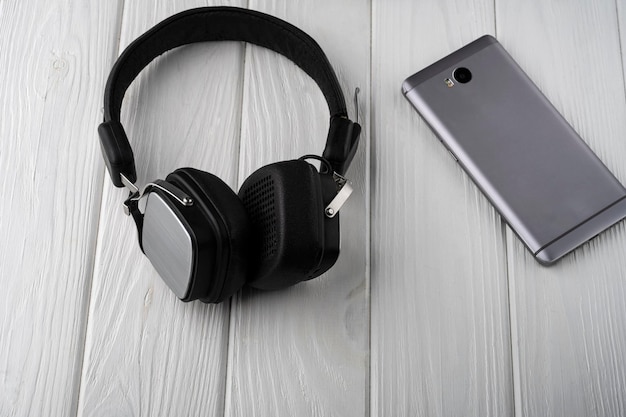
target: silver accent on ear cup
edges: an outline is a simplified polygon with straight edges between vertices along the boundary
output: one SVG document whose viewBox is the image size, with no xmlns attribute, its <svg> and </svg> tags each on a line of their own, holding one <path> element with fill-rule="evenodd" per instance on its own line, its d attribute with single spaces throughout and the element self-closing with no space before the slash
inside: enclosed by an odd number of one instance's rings
<svg viewBox="0 0 626 417">
<path fill-rule="evenodd" d="M 333 178 L 337 184 L 338 190 L 337 194 L 325 209 L 325 213 L 327 217 L 331 218 L 336 215 L 352 193 L 353 189 L 351 185 L 347 179 L 335 172 L 333 172 Z"/>
<path fill-rule="evenodd" d="M 187 296 L 192 276 L 193 262 L 193 250 L 192 237 L 178 216 L 163 198 L 158 194 L 151 191 L 157 189 L 166 194 L 178 203 L 184 206 L 193 206 L 193 200 L 179 188 L 163 180 L 159 180 L 146 184 L 142 191 L 124 175 L 120 174 L 121 181 L 131 194 L 124 204 L 124 211 L 127 215 L 131 215 L 131 207 L 143 214 L 143 221 L 141 235 L 143 251 L 166 284 L 170 287 L 177 297 L 183 299 Z"/>
<path fill-rule="evenodd" d="M 194 202 L 192 198 L 190 197 L 179 188 L 163 180 L 156 180 L 153 182 L 146 184 L 140 193 L 139 190 L 129 179 L 122 174 L 120 174 L 121 181 L 131 193 L 130 197 L 123 203 L 125 215 L 130 215 L 130 204 L 134 202 L 139 204 L 144 197 L 154 188 L 157 188 L 170 196 L 183 206 L 192 206 Z"/>
<path fill-rule="evenodd" d="M 144 188 L 140 197 L 141 198 L 147 194 L 152 188 L 156 188 L 168 194 L 183 206 L 189 206 L 193 205 L 193 199 L 186 194 L 179 188 L 165 181 L 161 180 L 157 180 L 147 184 Z"/>
<path fill-rule="evenodd" d="M 178 216 L 161 196 L 156 193 L 147 193 L 142 232 L 142 246 L 145 254 L 161 277 L 179 299 L 183 299 L 188 295 L 193 269 L 193 250 L 192 237 Z"/>
</svg>

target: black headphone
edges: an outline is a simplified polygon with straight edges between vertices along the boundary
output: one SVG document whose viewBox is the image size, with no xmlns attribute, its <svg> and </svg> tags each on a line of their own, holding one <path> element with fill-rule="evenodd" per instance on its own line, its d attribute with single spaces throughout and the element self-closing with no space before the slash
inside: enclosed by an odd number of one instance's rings
<svg viewBox="0 0 626 417">
<path fill-rule="evenodd" d="M 161 22 L 130 44 L 114 64 L 106 85 L 104 100 L 104 122 L 97 128 L 107 169 L 115 186 L 128 188 L 131 194 L 124 204 L 126 213 L 132 216 L 137 226 L 140 247 L 163 279 L 177 296 L 184 301 L 198 300 L 215 303 L 225 300 L 245 284 L 262 289 L 278 289 L 319 276 L 333 266 L 339 255 L 339 210 L 352 190 L 343 176 L 356 152 L 361 126 L 348 120 L 345 100 L 336 76 L 325 54 L 312 38 L 294 26 L 277 18 L 256 11 L 229 7 L 207 7 L 184 11 Z M 288 58 L 301 68 L 317 83 L 326 99 L 330 112 L 330 128 L 322 157 L 309 155 L 298 159 L 271 164 L 258 169 L 244 181 L 237 196 L 222 180 L 212 174 L 191 168 L 179 168 L 164 179 L 151 182 L 141 191 L 135 186 L 136 176 L 133 152 L 120 121 L 121 106 L 126 90 L 141 71 L 156 57 L 171 49 L 191 43 L 222 40 L 246 41 L 275 51 Z M 320 171 L 309 163 L 307 159 L 320 160 Z"/>
</svg>

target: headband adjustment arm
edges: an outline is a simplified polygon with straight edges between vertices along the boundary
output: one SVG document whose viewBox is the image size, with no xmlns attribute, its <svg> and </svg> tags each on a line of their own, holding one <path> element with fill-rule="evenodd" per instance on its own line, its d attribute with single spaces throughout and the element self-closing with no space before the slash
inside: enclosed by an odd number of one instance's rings
<svg viewBox="0 0 626 417">
<path fill-rule="evenodd" d="M 329 161 L 334 171 L 342 175 L 346 172 L 355 155 L 358 145 L 361 127 L 358 123 L 355 123 L 343 116 L 332 116 L 330 122 L 330 126 L 325 149 L 322 156 Z"/>
<path fill-rule="evenodd" d="M 137 178 L 134 160 L 134 156 L 129 142 L 121 123 L 117 121 L 112 120 L 99 124 L 98 131 L 101 148 L 107 168 L 113 183 L 116 187 L 120 188 L 125 186 L 120 175 L 122 174 L 132 183 L 136 182 Z"/>
</svg>

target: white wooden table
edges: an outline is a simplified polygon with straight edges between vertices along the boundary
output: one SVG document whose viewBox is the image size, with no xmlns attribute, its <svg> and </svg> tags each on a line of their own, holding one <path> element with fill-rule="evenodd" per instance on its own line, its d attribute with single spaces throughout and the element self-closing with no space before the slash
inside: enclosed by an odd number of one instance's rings
<svg viewBox="0 0 626 417">
<path fill-rule="evenodd" d="M 623 222 L 550 268 L 539 266 L 452 159 L 399 91 L 404 78 L 483 34 L 495 35 L 612 171 L 626 184 L 626 3 L 622 0 L 344 0 L 293 1 L 233 0 L 226 4 L 262 10 L 296 24 L 315 38 L 332 61 L 354 115 L 353 90 L 360 87 L 361 146 L 349 174 L 357 191 L 342 212 L 343 252 L 336 266 L 321 278 L 280 292 L 243 291 L 221 306 L 179 302 L 140 253 L 132 220 L 121 213 L 125 192 L 109 184 L 95 130 L 102 117 L 103 86 L 118 52 L 151 26 L 177 11 L 208 4 L 199 0 L 154 1 L 0 0 L 0 416 L 625 416 L 626 412 L 626 230 Z M 217 174 L 234 187 L 260 165 L 322 151 L 328 124 L 327 107 L 316 85 L 288 60 L 257 47 L 222 42 L 181 48 L 154 62 L 131 87 L 122 113 L 137 157 L 139 183 L 164 177 L 177 167 L 191 166 Z"/>
</svg>

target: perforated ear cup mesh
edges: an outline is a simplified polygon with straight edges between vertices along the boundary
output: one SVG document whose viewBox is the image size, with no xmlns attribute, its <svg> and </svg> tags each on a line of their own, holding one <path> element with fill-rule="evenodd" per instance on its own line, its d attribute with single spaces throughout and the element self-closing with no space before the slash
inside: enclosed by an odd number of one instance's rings
<svg viewBox="0 0 626 417">
<path fill-rule="evenodd" d="M 265 166 L 250 175 L 242 185 L 239 194 L 249 215 L 256 243 L 256 251 L 252 255 L 255 265 L 248 283 L 254 287 L 264 289 L 279 289 L 318 276 L 330 267 L 336 258 L 336 253 L 329 257 L 327 249 L 332 246 L 338 253 L 338 219 L 327 219 L 324 214 L 324 196 L 333 194 L 334 181 L 321 181 L 321 176 L 312 165 L 300 160 L 281 162 Z"/>
<path fill-rule="evenodd" d="M 277 222 L 275 195 L 275 188 L 274 181 L 271 175 L 267 175 L 252 183 L 243 195 L 243 203 L 246 208 L 251 221 L 255 226 L 259 239 L 258 256 L 263 260 L 269 259 L 276 254 L 278 242 Z"/>
<path fill-rule="evenodd" d="M 201 259 L 200 262 L 215 263 L 212 269 L 215 275 L 203 277 L 196 277 L 196 279 L 204 282 L 195 283 L 197 288 L 208 287 L 216 287 L 212 293 L 201 294 L 197 297 L 206 302 L 219 302 L 229 297 L 245 284 L 250 265 L 248 261 L 251 250 L 250 246 L 252 242 L 250 222 L 246 211 L 241 201 L 231 188 L 217 177 L 209 173 L 191 168 L 181 168 L 168 175 L 166 180 L 179 187 L 191 197 L 203 210 L 209 227 L 221 234 L 221 245 L 213 249 L 216 255 L 215 259 Z"/>
</svg>

